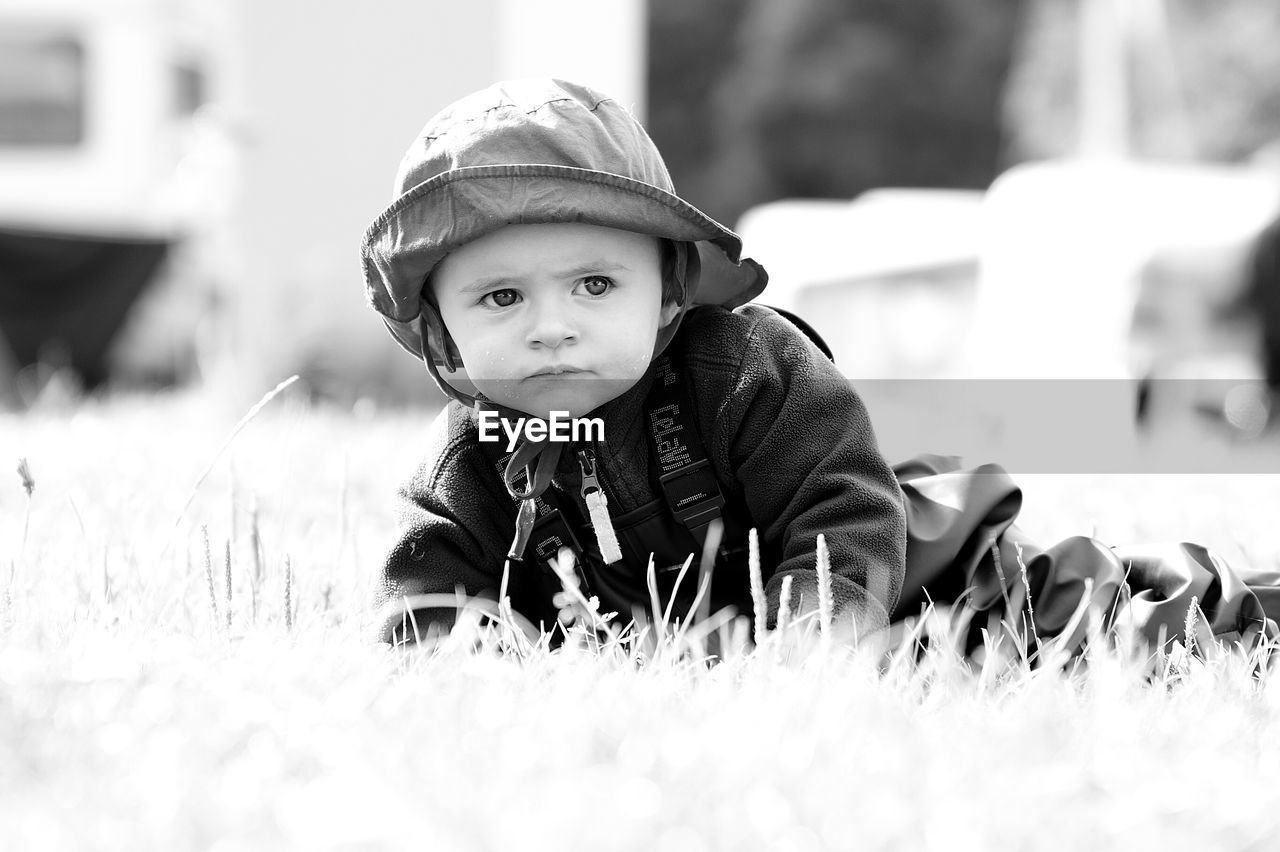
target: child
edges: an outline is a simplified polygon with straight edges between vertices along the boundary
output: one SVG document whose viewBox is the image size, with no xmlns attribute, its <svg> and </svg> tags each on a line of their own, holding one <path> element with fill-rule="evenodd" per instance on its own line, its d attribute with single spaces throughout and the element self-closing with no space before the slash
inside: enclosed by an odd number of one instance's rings
<svg viewBox="0 0 1280 852">
<path fill-rule="evenodd" d="M 535 624 L 552 627 L 557 582 L 543 567 L 557 544 L 579 544 L 585 582 L 607 613 L 650 609 L 646 567 L 652 552 L 660 591 L 669 598 L 678 569 L 690 553 L 700 552 L 712 518 L 720 516 L 725 532 L 710 590 L 710 607 L 753 612 L 745 558 L 747 529 L 758 528 L 771 616 L 788 575 L 795 609 L 816 607 L 815 540 L 823 532 L 832 557 L 835 616 L 865 632 L 886 625 L 904 576 L 905 522 L 900 489 L 877 445 L 861 401 L 827 357 L 798 329 L 771 310 L 745 304 L 765 286 L 764 270 L 740 257 L 738 237 L 675 195 L 664 162 L 641 126 L 617 103 L 586 88 L 552 79 L 505 82 L 456 103 L 430 121 L 399 167 L 397 201 L 367 230 L 362 253 L 369 298 L 401 345 L 420 358 L 452 401 L 433 425 L 428 458 L 403 490 L 403 534 L 386 562 L 384 639 L 404 639 L 401 602 L 432 593 L 496 596 L 509 557 L 511 605 Z M 558 441 L 525 432 L 512 444 L 507 433 L 530 415 L 548 419 L 555 412 L 602 422 L 603 439 Z M 417 628 L 450 620 L 452 606 L 413 611 Z M 688 614 L 697 573 L 681 583 L 676 613 Z"/>
<path fill-rule="evenodd" d="M 791 607 L 802 613 L 818 606 L 815 539 L 822 532 L 830 549 L 835 620 L 862 637 L 919 610 L 923 602 L 966 600 L 978 613 L 975 628 L 1002 617 L 1015 621 L 1031 596 L 1037 635 L 1051 637 L 1068 627 L 1089 578 L 1098 610 L 1129 621 L 1150 640 L 1179 638 L 1193 597 L 1202 609 L 1201 627 L 1225 638 L 1275 634 L 1276 588 L 1270 580 L 1249 586 L 1206 550 L 1190 545 L 1123 551 L 1080 536 L 1041 551 L 1012 526 L 1022 495 L 999 467 L 960 471 L 954 458 L 920 457 L 891 470 L 879 452 L 863 403 L 821 349 L 789 319 L 750 302 L 766 285 L 764 270 L 743 258 L 738 237 L 675 195 L 661 156 L 635 119 L 611 99 L 580 86 L 553 80 L 504 82 L 457 102 L 431 120 L 400 165 L 397 199 L 366 232 L 361 254 L 369 299 L 399 343 L 424 364 L 451 402 L 433 424 L 427 458 L 402 490 L 402 532 L 384 567 L 380 637 L 398 643 L 452 621 L 455 591 L 496 599 L 506 574 L 513 609 L 547 630 L 555 623 L 558 582 L 548 564 L 562 545 L 576 551 L 583 580 L 605 612 L 653 614 L 647 571 L 652 556 L 660 607 L 691 613 L 697 578 L 675 579 L 687 555 L 718 544 L 708 607 L 754 613 L 745 555 L 748 529 L 759 530 L 769 623 L 776 618 L 785 577 L 791 577 Z"/>
</svg>

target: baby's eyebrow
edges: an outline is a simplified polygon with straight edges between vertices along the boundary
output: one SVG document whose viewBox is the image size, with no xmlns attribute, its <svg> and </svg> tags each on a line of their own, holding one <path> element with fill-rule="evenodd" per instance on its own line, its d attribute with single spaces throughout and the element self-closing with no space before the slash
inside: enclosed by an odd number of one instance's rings
<svg viewBox="0 0 1280 852">
<path fill-rule="evenodd" d="M 569 268 L 562 270 L 558 275 L 563 278 L 577 277 L 582 275 L 619 272 L 627 272 L 631 271 L 629 267 L 617 261 L 599 259 L 576 264 Z"/>
<path fill-rule="evenodd" d="M 618 261 L 599 259 L 575 263 L 574 265 L 557 271 L 556 276 L 560 278 L 574 278 L 592 274 L 605 274 L 631 271 L 630 267 Z M 526 282 L 528 276 L 517 273 L 502 273 L 476 279 L 458 288 L 458 292 L 465 294 L 484 292 L 516 286 Z"/>
<path fill-rule="evenodd" d="M 520 276 L 498 275 L 477 279 L 458 288 L 457 292 L 464 294 L 486 292 L 497 289 L 502 289 L 520 283 Z"/>
</svg>

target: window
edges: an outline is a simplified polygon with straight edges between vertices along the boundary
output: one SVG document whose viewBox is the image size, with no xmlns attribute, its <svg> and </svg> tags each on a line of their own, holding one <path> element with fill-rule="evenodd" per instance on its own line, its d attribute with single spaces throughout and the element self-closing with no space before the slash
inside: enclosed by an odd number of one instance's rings
<svg viewBox="0 0 1280 852">
<path fill-rule="evenodd" d="M 187 117 L 195 113 L 206 101 L 206 80 L 202 69 L 193 62 L 183 62 L 175 65 L 174 69 L 175 77 L 174 104 L 177 114 L 182 117 Z"/>
<path fill-rule="evenodd" d="M 85 76 L 84 47 L 79 39 L 69 34 L 23 32 L 0 25 L 0 147 L 75 146 L 83 141 L 85 118 Z"/>
</svg>

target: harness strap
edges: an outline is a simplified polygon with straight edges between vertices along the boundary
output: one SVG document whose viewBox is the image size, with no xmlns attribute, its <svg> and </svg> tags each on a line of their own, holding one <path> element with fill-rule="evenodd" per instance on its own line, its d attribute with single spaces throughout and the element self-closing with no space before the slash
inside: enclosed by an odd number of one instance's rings
<svg viewBox="0 0 1280 852">
<path fill-rule="evenodd" d="M 646 402 L 649 433 L 660 470 L 660 483 L 667 502 L 675 518 L 692 532 L 699 544 L 704 544 L 710 524 L 721 517 L 725 502 L 705 451 L 695 420 L 695 410 L 685 384 L 672 366 L 669 356 L 664 355 L 657 362 L 657 375 Z"/>
</svg>

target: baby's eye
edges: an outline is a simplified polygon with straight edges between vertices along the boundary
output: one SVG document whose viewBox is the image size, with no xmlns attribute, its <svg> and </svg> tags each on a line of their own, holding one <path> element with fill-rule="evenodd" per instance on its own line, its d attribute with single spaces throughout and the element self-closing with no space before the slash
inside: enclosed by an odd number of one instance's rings
<svg viewBox="0 0 1280 852">
<path fill-rule="evenodd" d="M 502 308 L 510 307 L 518 302 L 520 297 L 518 292 L 512 289 L 506 289 L 496 290 L 486 294 L 481 300 L 481 303 L 495 307 Z"/>
<path fill-rule="evenodd" d="M 588 295 L 597 297 L 604 295 L 616 286 L 615 282 L 610 278 L 603 276 L 589 276 L 581 279 L 581 285 L 583 289 Z"/>
</svg>

